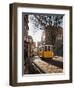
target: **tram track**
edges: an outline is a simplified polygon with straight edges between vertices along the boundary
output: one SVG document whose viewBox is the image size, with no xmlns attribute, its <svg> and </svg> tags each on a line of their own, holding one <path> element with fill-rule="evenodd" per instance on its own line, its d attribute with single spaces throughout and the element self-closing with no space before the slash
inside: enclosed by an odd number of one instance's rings
<svg viewBox="0 0 74 90">
<path fill-rule="evenodd" d="M 34 67 L 37 68 L 42 72 L 42 71 L 46 73 L 62 73 L 63 71 L 63 62 L 59 61 L 51 60 L 46 59 L 42 59 L 38 57 L 39 58 L 36 57 L 33 61 L 32 63 L 36 66 Z"/>
<path fill-rule="evenodd" d="M 63 68 L 63 62 L 61 61 L 59 61 L 51 59 L 40 59 L 52 65 L 54 65 L 60 68 Z"/>
</svg>

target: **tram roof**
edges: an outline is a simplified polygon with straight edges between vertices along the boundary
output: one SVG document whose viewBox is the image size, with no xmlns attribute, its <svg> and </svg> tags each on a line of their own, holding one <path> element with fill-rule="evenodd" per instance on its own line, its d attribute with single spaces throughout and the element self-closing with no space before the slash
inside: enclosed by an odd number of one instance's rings
<svg viewBox="0 0 74 90">
<path fill-rule="evenodd" d="M 52 46 L 54 45 L 50 45 L 46 44 L 48 45 L 41 45 L 38 47 L 47 46 Z"/>
</svg>

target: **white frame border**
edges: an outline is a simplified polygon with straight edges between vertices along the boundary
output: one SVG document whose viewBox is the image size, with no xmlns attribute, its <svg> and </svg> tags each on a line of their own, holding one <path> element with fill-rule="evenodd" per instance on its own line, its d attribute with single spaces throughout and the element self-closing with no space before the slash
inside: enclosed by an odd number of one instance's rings
<svg viewBox="0 0 74 90">
<path fill-rule="evenodd" d="M 60 10 L 62 9 L 58 10 L 54 9 L 49 9 L 35 8 L 31 8 L 23 7 L 25 8 L 21 7 L 18 7 L 17 10 L 17 82 L 33 82 L 46 81 L 50 81 L 65 80 L 69 80 L 69 56 L 70 58 L 69 53 L 69 37 L 70 39 L 69 32 L 69 26 L 70 28 L 69 24 L 70 26 L 69 21 L 69 10 Z M 64 63 L 64 73 L 60 73 L 56 74 L 52 73 L 54 74 L 46 74 L 32 75 L 26 75 L 22 76 L 22 12 L 35 13 L 48 13 L 46 14 L 50 13 L 51 15 L 51 13 L 56 14 L 64 14 L 65 15 L 64 22 L 64 27 L 63 25 L 64 29 L 63 33 L 64 33 L 63 35 L 64 39 L 63 37 L 64 42 L 63 40 L 64 46 L 64 55 L 63 59 L 65 60 Z"/>
</svg>

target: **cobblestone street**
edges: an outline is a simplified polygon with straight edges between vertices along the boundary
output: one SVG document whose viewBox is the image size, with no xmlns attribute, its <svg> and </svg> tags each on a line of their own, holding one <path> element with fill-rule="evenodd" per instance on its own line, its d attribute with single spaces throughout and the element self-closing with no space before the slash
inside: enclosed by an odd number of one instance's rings
<svg viewBox="0 0 74 90">
<path fill-rule="evenodd" d="M 40 70 L 38 71 L 43 71 L 45 73 L 62 73 L 63 71 L 63 65 L 62 68 L 58 66 L 57 62 L 60 63 L 62 63 L 58 65 L 61 65 L 63 63 L 60 61 L 59 62 L 56 60 L 57 61 L 53 60 L 48 59 L 50 60 L 43 60 L 37 56 L 35 57 L 34 58 L 34 59 L 32 63 L 35 69 Z M 51 62 L 52 62 L 52 63 L 51 64 Z M 55 62 L 55 63 L 54 64 L 54 62 Z"/>
</svg>

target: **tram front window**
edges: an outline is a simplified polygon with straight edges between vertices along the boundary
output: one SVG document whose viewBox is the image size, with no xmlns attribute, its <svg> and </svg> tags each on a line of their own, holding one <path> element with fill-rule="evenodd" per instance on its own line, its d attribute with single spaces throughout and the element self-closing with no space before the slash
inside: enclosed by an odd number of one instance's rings
<svg viewBox="0 0 74 90">
<path fill-rule="evenodd" d="M 45 51 L 47 51 L 47 46 L 45 46 Z"/>
<path fill-rule="evenodd" d="M 48 50 L 50 51 L 50 46 L 48 46 Z"/>
</svg>

